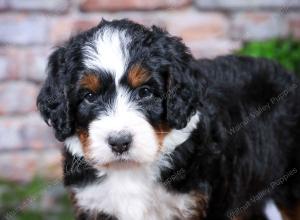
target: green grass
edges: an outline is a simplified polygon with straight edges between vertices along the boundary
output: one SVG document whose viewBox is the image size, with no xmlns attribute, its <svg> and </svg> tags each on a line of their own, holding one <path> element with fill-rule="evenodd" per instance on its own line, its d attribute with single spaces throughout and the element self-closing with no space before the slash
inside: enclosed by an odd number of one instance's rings
<svg viewBox="0 0 300 220">
<path fill-rule="evenodd" d="M 260 41 L 247 42 L 241 50 L 236 53 L 242 55 L 247 55 L 257 57 L 263 57 L 271 59 L 276 60 L 289 70 L 299 75 L 300 73 L 300 40 L 286 39 L 270 39 L 272 40 Z"/>
<path fill-rule="evenodd" d="M 0 181 L 0 219 L 11 216 L 7 219 L 26 220 L 69 220 L 74 219 L 72 214 L 72 210 L 69 199 L 65 191 L 62 186 L 60 182 L 49 182 L 43 179 L 39 178 L 35 178 L 32 182 L 25 184 L 16 183 L 4 181 Z"/>
</svg>

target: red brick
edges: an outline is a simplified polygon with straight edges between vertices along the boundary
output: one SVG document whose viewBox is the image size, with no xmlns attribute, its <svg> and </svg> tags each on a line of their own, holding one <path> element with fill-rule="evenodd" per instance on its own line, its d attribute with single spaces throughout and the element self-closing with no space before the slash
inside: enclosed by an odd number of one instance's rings
<svg viewBox="0 0 300 220">
<path fill-rule="evenodd" d="M 43 81 L 46 77 L 46 71 L 47 60 L 50 53 L 52 51 L 50 46 L 48 47 L 41 47 L 6 47 L 1 49 L 0 56 L 0 80 L 28 80 L 33 81 L 39 83 Z"/>
<path fill-rule="evenodd" d="M 46 71 L 48 56 L 49 56 L 51 51 L 50 47 L 40 47 L 36 48 L 27 48 L 25 54 L 26 52 L 26 56 L 24 60 L 23 67 L 23 71 L 20 71 L 18 74 L 19 79 L 24 79 L 40 83 L 44 81 L 47 75 Z M 30 64 L 32 65 L 27 65 Z"/>
<path fill-rule="evenodd" d="M 237 50 L 241 47 L 241 42 L 224 39 L 207 39 L 207 40 L 187 42 L 187 47 L 188 45 L 191 49 L 192 54 L 197 58 L 213 58 L 217 56 L 222 55 L 230 54 Z"/>
<path fill-rule="evenodd" d="M 22 125 L 22 120 L 17 120 L 16 116 L 14 119 L 5 117 L 6 118 L 0 117 L 0 129 L 1 135 L 0 144 L 0 148 L 1 150 L 5 149 L 9 149 L 9 150 L 13 149 L 22 148 L 23 143 L 22 142 L 22 138 L 20 134 L 20 130 Z"/>
<path fill-rule="evenodd" d="M 0 17 L 0 44 L 26 45 L 38 44 L 42 44 L 47 42 L 48 29 L 47 20 L 48 19 L 46 16 L 34 15 L 19 14 L 17 15 L 5 15 Z"/>
<path fill-rule="evenodd" d="M 287 35 L 287 27 L 285 19 L 283 14 L 270 12 L 240 12 L 235 14 L 234 13 L 231 29 L 231 37 L 235 39 L 248 40 L 258 40 L 271 38 L 278 37 L 283 37 Z"/>
<path fill-rule="evenodd" d="M 57 12 L 64 12 L 68 10 L 69 6 L 69 0 L 25 0 L 27 1 L 21 0 L 8 0 L 8 5 L 11 10 L 32 11 L 38 11 Z"/>
<path fill-rule="evenodd" d="M 156 12 L 152 12 L 148 14 L 142 12 L 140 13 L 131 14 L 130 19 L 140 24 L 150 27 L 153 25 L 159 26 L 160 27 L 167 28 L 167 21 L 173 18 L 169 17 L 170 12 L 166 13 Z"/>
<path fill-rule="evenodd" d="M 8 8 L 7 0 L 0 0 L 0 11 L 4 10 Z"/>
<path fill-rule="evenodd" d="M 0 55 L 0 80 L 7 79 L 9 76 L 8 72 L 9 66 L 9 59 L 8 61 L 7 57 L 3 56 Z"/>
<path fill-rule="evenodd" d="M 25 120 L 24 123 L 21 128 L 21 133 L 23 144 L 25 144 L 25 147 L 37 149 L 47 149 L 61 147 L 62 144 L 57 141 L 54 136 L 52 128 L 48 127 L 41 117 L 38 113 L 34 113 L 28 115 Z"/>
<path fill-rule="evenodd" d="M 290 14 L 292 15 L 288 16 L 288 22 L 289 30 L 289 34 L 296 38 L 300 39 L 300 15 L 298 14 Z"/>
<path fill-rule="evenodd" d="M 71 18 L 67 17 L 61 17 L 63 18 L 52 19 L 52 20 L 50 23 L 49 33 L 50 37 L 50 43 L 55 45 L 60 44 L 68 39 L 71 35 L 73 27 L 73 21 Z"/>
<path fill-rule="evenodd" d="M 51 44 L 57 45 L 61 44 L 67 40 L 72 36 L 88 29 L 95 26 L 100 22 L 101 18 L 102 17 L 96 16 L 93 18 L 86 18 L 82 17 L 73 19 L 65 17 L 56 19 L 53 19 L 50 26 L 50 38 Z"/>
<path fill-rule="evenodd" d="M 0 154 L 0 178 L 9 180 L 14 181 L 19 181 L 26 182 L 30 181 L 37 176 L 44 177 L 48 179 L 60 180 L 62 175 L 62 170 L 61 155 L 59 149 L 53 149 L 51 150 L 41 150 L 19 151 L 10 151 Z"/>
<path fill-rule="evenodd" d="M 52 19 L 50 26 L 50 38 L 51 44 L 58 45 L 62 44 L 64 42 L 70 38 L 70 37 L 79 33 L 87 30 L 99 24 L 101 20 L 101 17 L 97 16 L 80 16 L 82 17 L 72 19 L 67 17 L 58 18 L 56 19 Z M 107 15 L 105 18 L 108 19 Z"/>
<path fill-rule="evenodd" d="M 167 24 L 167 30 L 172 34 L 182 37 L 184 41 L 201 41 L 206 39 L 217 38 L 222 38 L 226 37 L 228 29 L 229 23 L 227 17 L 219 13 L 200 13 L 193 10 L 187 10 L 179 13 L 175 12 L 170 13 L 170 17 L 165 19 Z"/>
<path fill-rule="evenodd" d="M 0 84 L 0 115 L 7 114 L 14 114 L 27 113 L 35 110 L 36 109 L 35 104 L 35 100 L 38 93 L 38 88 L 34 84 L 25 82 L 4 82 Z"/>
<path fill-rule="evenodd" d="M 52 149 L 61 147 L 61 145 L 54 137 L 52 129 L 46 125 L 46 124 L 39 115 L 38 113 L 32 113 L 27 115 L 21 116 L 6 116 L 0 117 L 0 127 L 1 137 L 6 137 L 0 139 L 0 150 L 32 149 Z"/>
<path fill-rule="evenodd" d="M 84 11 L 112 11 L 133 10 L 145 10 L 164 9 L 168 9 L 179 8 L 190 4 L 192 0 L 154 0 L 150 1 L 138 0 L 113 0 L 115 1 L 107 0 L 83 0 L 80 7 Z"/>
<path fill-rule="evenodd" d="M 20 48 L 20 49 L 13 47 L 2 47 L 0 51 L 0 56 L 2 61 L 3 60 L 5 67 L 5 71 L 4 69 L 0 70 L 1 76 L 0 78 L 3 80 L 9 80 L 7 79 L 13 80 L 17 79 L 20 72 L 21 72 L 25 69 L 23 69 L 23 64 L 25 61 L 25 57 L 24 50 Z"/>
<path fill-rule="evenodd" d="M 280 10 L 284 8 L 289 8 L 300 7 L 300 1 L 296 0 L 253 0 L 249 1 L 241 0 L 221 0 L 223 1 L 217 0 L 195 0 L 195 4 L 201 9 L 215 9 L 236 10 L 245 10 L 262 8 L 265 9 L 276 9 Z"/>
<path fill-rule="evenodd" d="M 87 30 L 93 27 L 94 27 L 99 24 L 100 20 L 97 18 L 98 19 L 94 19 L 86 20 L 82 19 L 74 22 L 73 27 L 73 32 L 76 33 L 82 32 Z"/>
</svg>

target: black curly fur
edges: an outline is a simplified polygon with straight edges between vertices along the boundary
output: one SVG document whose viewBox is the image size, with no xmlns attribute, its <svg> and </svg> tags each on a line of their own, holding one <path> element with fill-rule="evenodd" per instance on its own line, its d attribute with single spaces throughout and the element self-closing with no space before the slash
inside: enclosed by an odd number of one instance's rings
<svg viewBox="0 0 300 220">
<path fill-rule="evenodd" d="M 251 212 L 263 211 L 261 206 L 269 199 L 273 199 L 281 206 L 291 206 L 299 201 L 300 196 L 299 159 L 300 151 L 299 147 L 300 121 L 300 104 L 299 81 L 294 75 L 288 73 L 276 63 L 263 59 L 256 59 L 244 57 L 227 56 L 211 60 L 198 60 L 198 73 L 207 76 L 207 86 L 205 96 L 201 101 L 204 105 L 199 109 L 202 117 L 201 121 L 189 140 L 177 148 L 172 156 L 173 162 L 176 166 L 171 169 L 165 169 L 162 173 L 167 173 L 166 177 L 182 167 L 187 171 L 187 177 L 179 181 L 172 181 L 171 186 L 172 190 L 186 192 L 194 189 L 203 183 L 207 183 L 210 194 L 209 209 L 207 213 L 207 219 L 227 219 L 231 212 L 241 207 L 254 196 L 264 190 L 269 188 L 271 183 L 292 171 L 296 170 L 295 174 L 256 203 L 251 204 L 251 208 L 244 213 L 245 217 L 251 216 Z M 262 108 L 268 104 L 271 108 Z M 263 218 L 263 212 L 258 214 Z"/>
</svg>

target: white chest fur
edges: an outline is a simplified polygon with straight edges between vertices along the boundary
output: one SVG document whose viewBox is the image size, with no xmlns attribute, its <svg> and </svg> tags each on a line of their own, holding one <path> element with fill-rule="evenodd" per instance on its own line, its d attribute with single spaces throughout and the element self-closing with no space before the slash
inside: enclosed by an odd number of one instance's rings
<svg viewBox="0 0 300 220">
<path fill-rule="evenodd" d="M 103 182 L 93 185 L 89 185 L 84 188 L 74 189 L 77 205 L 82 209 L 94 212 L 94 211 L 107 213 L 116 217 L 120 220 L 128 220 L 132 219 L 139 220 L 172 220 L 175 216 L 181 219 L 188 219 L 193 213 L 196 204 L 192 196 L 185 194 L 175 194 L 167 192 L 162 185 L 155 183 L 153 176 L 141 169 L 137 169 L 135 170 L 110 172 Z"/>
</svg>

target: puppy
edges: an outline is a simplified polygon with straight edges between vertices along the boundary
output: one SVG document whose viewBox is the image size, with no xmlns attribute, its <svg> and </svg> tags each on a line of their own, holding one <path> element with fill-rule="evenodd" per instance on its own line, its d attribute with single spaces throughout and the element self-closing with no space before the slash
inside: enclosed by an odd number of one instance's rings
<svg viewBox="0 0 300 220">
<path fill-rule="evenodd" d="M 78 219 L 159 220 L 181 220 L 206 219 L 213 220 L 238 219 L 267 219 L 264 210 L 268 201 L 271 201 L 290 215 L 297 207 L 300 197 L 300 179 L 298 171 L 300 167 L 300 103 L 299 80 L 275 63 L 262 59 L 231 56 L 220 57 L 213 60 L 196 60 L 179 38 L 171 36 L 165 31 L 155 26 L 148 28 L 127 20 L 102 21 L 99 25 L 72 38 L 53 52 L 49 59 L 48 68 L 48 76 L 37 99 L 37 106 L 46 122 L 53 127 L 57 139 L 64 142 L 64 183 L 72 196 Z M 263 190 L 267 190 L 266 194 L 254 200 Z"/>
</svg>

